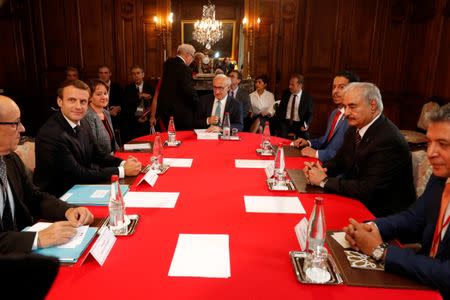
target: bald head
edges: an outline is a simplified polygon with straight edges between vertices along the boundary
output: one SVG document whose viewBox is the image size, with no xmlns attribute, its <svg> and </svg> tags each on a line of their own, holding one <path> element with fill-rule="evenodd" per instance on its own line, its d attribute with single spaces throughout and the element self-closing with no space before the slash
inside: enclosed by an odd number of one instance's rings
<svg viewBox="0 0 450 300">
<path fill-rule="evenodd" d="M 20 133 L 26 130 L 20 122 L 20 110 L 16 103 L 10 98 L 5 96 L 0 96 L 0 156 L 6 155 L 15 150 L 16 149 L 20 139 Z"/>
</svg>

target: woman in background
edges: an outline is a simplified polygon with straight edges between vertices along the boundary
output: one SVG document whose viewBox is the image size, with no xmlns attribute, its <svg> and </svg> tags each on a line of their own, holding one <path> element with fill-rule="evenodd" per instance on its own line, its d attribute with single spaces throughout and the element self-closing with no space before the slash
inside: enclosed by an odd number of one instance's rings
<svg viewBox="0 0 450 300">
<path fill-rule="evenodd" d="M 108 92 L 109 86 L 103 81 L 98 79 L 94 79 L 91 86 L 92 94 L 87 113 L 85 118 L 88 122 L 94 137 L 97 142 L 99 149 L 102 154 L 110 154 L 119 149 L 114 135 L 114 131 L 109 111 L 104 108 L 108 106 L 109 98 Z"/>
<path fill-rule="evenodd" d="M 275 112 L 273 107 L 275 102 L 274 95 L 270 92 L 266 90 L 266 87 L 268 82 L 268 78 L 266 75 L 262 75 L 255 78 L 255 91 L 250 94 L 252 109 L 252 125 L 249 132 L 256 132 L 260 129 L 260 125 L 264 125 L 266 121 L 267 121 L 273 116 Z"/>
</svg>

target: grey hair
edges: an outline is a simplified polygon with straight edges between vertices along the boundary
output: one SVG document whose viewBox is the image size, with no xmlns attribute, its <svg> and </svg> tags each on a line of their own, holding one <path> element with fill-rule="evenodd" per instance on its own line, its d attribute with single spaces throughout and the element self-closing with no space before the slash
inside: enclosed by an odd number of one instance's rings
<svg viewBox="0 0 450 300">
<path fill-rule="evenodd" d="M 192 45 L 188 44 L 182 44 L 178 46 L 177 50 L 177 54 L 179 55 L 184 54 L 188 54 L 193 56 L 193 58 L 195 53 L 195 49 Z"/>
<path fill-rule="evenodd" d="M 227 87 L 229 87 L 231 84 L 231 79 L 227 76 L 223 74 L 219 74 L 215 76 L 213 81 L 217 80 L 215 79 L 220 79 L 220 78 L 224 79 L 224 81 Z"/>
<path fill-rule="evenodd" d="M 343 93 L 344 95 L 351 90 L 356 89 L 360 89 L 363 97 L 367 102 L 369 104 L 371 99 L 376 101 L 377 107 L 380 111 L 381 113 L 383 110 L 383 106 L 382 97 L 379 89 L 375 84 L 367 82 L 354 82 L 350 83 L 344 88 Z"/>
<path fill-rule="evenodd" d="M 444 105 L 437 110 L 429 113 L 428 118 L 431 123 L 446 122 L 450 122 L 450 103 L 449 103 L 445 105 Z"/>
</svg>

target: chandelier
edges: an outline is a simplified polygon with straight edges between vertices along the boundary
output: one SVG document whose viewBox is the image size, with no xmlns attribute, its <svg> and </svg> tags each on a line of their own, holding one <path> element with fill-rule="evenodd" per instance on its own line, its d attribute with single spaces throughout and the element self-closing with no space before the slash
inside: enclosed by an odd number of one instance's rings
<svg viewBox="0 0 450 300">
<path fill-rule="evenodd" d="M 215 5 L 211 4 L 211 0 L 208 0 L 208 5 L 203 5 L 202 16 L 201 21 L 197 21 L 194 25 L 193 37 L 196 41 L 205 46 L 206 49 L 211 49 L 211 46 L 223 38 L 222 22 L 215 20 Z"/>
</svg>

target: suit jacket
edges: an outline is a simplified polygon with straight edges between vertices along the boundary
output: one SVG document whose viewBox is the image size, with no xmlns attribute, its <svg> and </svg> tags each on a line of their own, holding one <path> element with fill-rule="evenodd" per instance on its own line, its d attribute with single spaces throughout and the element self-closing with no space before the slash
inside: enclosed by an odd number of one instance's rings
<svg viewBox="0 0 450 300">
<path fill-rule="evenodd" d="M 313 110 L 313 99 L 308 93 L 303 90 L 300 99 L 300 104 L 298 109 L 298 113 L 301 124 L 305 123 L 309 127 L 312 120 Z M 289 90 L 286 90 L 283 95 L 279 106 L 276 111 L 276 116 L 278 120 L 285 120 L 286 118 L 287 108 L 291 94 Z"/>
<path fill-rule="evenodd" d="M 182 130 L 186 130 L 193 129 L 194 112 L 195 112 L 199 99 L 196 91 L 193 86 L 192 71 L 183 61 L 180 57 L 171 57 L 164 63 L 161 87 L 159 93 L 157 107 L 157 115 L 167 127 L 170 116 L 173 116 L 177 129 Z"/>
<path fill-rule="evenodd" d="M 123 107 L 123 92 L 121 87 L 118 83 L 112 82 L 111 81 L 109 92 L 109 106 L 119 106 Z"/>
<path fill-rule="evenodd" d="M 14 215 L 15 224 L 18 231 L 20 231 L 26 227 L 31 225 L 41 218 L 52 220 L 61 220 L 65 219 L 65 211 L 72 206 L 46 193 L 40 191 L 32 182 L 30 176 L 28 176 L 22 161 L 13 151 L 8 155 L 4 156 L 7 172 L 8 180 L 13 196 L 15 208 Z M 15 252 L 20 253 L 30 253 L 36 233 L 30 232 L 13 232 L 15 231 L 4 232 L 0 223 L 0 253 L 3 254 Z"/>
<path fill-rule="evenodd" d="M 334 158 L 323 165 L 328 169 L 327 174 L 329 178 L 325 186 L 325 191 L 340 194 L 358 199 L 376 216 L 385 216 L 405 209 L 416 199 L 413 180 L 411 156 L 408 145 L 396 126 L 381 114 L 377 120 L 366 131 L 359 145 L 355 147 L 355 140 L 356 128 L 352 126 L 346 132 L 343 144 Z"/>
<path fill-rule="evenodd" d="M 210 126 L 206 123 L 206 119 L 211 116 L 212 111 L 214 103 L 214 95 L 210 94 L 211 95 L 205 95 L 200 98 L 200 102 L 197 110 L 195 120 L 194 122 L 195 128 L 206 128 Z M 231 128 L 236 128 L 240 131 L 244 130 L 243 129 L 242 104 L 230 96 L 228 96 L 225 107 L 225 112 L 229 112 Z"/>
<path fill-rule="evenodd" d="M 91 132 L 89 125 L 85 119 L 80 120 L 80 132 L 77 138 L 74 131 L 59 110 L 52 115 L 46 123 L 39 129 L 36 139 L 36 167 L 34 175 L 34 183 L 43 190 L 50 193 L 58 197 L 62 195 L 75 184 L 104 182 L 110 180 L 111 175 L 119 174 L 118 167 L 122 160 L 111 155 L 103 155 L 99 149 L 98 145 Z"/>
<path fill-rule="evenodd" d="M 318 154 L 319 158 L 323 163 L 333 158 L 342 145 L 344 138 L 345 133 L 348 128 L 348 121 L 344 118 L 341 117 L 341 119 L 334 130 L 329 141 L 328 138 L 334 118 L 339 109 L 335 108 L 332 112 L 329 117 L 326 131 L 324 135 L 320 137 L 310 140 L 311 147 L 318 150 Z"/>
<path fill-rule="evenodd" d="M 85 117 L 86 121 L 87 121 L 92 133 L 94 138 L 97 142 L 101 154 L 105 156 L 110 154 L 119 148 L 116 142 L 114 135 L 114 129 L 109 111 L 104 109 L 103 112 L 105 116 L 107 122 L 111 129 L 113 133 L 113 141 L 111 141 L 110 137 L 102 121 L 94 110 L 89 106 L 87 113 Z M 113 143 L 114 147 L 111 147 Z"/>
<path fill-rule="evenodd" d="M 437 219 L 440 209 L 441 199 L 447 178 L 442 178 L 431 176 L 424 193 L 410 209 L 388 217 L 375 220 L 384 241 L 396 238 L 408 243 L 421 243 L 422 247 L 420 251 L 416 254 L 413 249 L 394 246 L 389 246 L 386 253 L 385 264 L 385 270 L 389 272 L 393 272 L 405 275 L 414 278 L 424 284 L 431 286 L 440 290 L 445 299 L 450 299 L 450 230 L 447 230 L 443 239 L 440 243 L 437 254 L 434 259 L 429 257 L 429 252 L 431 247 Z"/>
<path fill-rule="evenodd" d="M 251 101 L 249 93 L 241 87 L 239 87 L 234 99 L 241 103 L 242 107 L 242 111 L 243 117 L 244 118 L 247 116 L 248 112 L 252 110 L 251 105 Z"/>
</svg>

